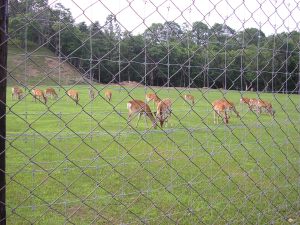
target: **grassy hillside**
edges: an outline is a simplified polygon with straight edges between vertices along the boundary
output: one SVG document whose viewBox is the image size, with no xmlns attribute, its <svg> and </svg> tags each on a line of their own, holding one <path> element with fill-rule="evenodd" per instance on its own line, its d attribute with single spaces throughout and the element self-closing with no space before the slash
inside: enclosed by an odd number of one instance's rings
<svg viewBox="0 0 300 225">
<path fill-rule="evenodd" d="M 57 56 L 55 56 L 53 52 L 44 47 L 39 47 L 34 44 L 29 44 L 27 52 L 27 58 L 26 60 L 25 50 L 17 47 L 14 44 L 10 43 L 8 47 L 8 84 L 13 85 L 19 82 L 29 85 L 42 84 L 55 85 L 59 84 L 64 85 L 72 84 L 76 82 L 81 81 L 81 74 L 72 66 L 66 62 L 61 63 L 59 70 L 59 60 Z"/>
<path fill-rule="evenodd" d="M 7 199 L 9 224 L 61 224 L 65 223 L 86 224 L 177 224 L 287 224 L 285 218 L 292 218 L 296 223 L 300 223 L 299 214 L 299 96 L 295 95 L 290 96 L 279 94 L 261 94 L 261 98 L 271 101 L 276 111 L 275 119 L 265 114 L 257 115 L 249 111 L 245 105 L 239 104 L 241 93 L 233 91 L 226 92 L 226 97 L 236 103 L 241 119 L 232 114 L 227 127 L 224 123 L 214 124 L 210 102 L 223 96 L 219 90 L 191 90 L 197 101 L 193 108 L 181 99 L 178 91 L 173 88 L 156 90 L 161 98 L 171 97 L 174 102 L 170 126 L 163 129 L 159 128 L 155 130 L 148 127 L 143 118 L 138 128 L 128 126 L 126 104 L 131 98 L 144 99 L 145 93 L 151 90 L 142 88 L 94 86 L 100 94 L 91 102 L 88 97 L 88 86 L 78 85 L 72 88 L 80 91 L 80 106 L 76 105 L 66 97 L 65 92 L 70 86 L 57 90 L 60 96 L 58 100 L 49 100 L 48 105 L 32 102 L 32 97 L 28 96 L 20 102 L 8 98 L 7 131 Z M 103 97 L 103 92 L 107 87 L 113 91 L 112 103 L 108 103 Z M 249 92 L 243 95 L 253 97 L 257 94 Z"/>
</svg>

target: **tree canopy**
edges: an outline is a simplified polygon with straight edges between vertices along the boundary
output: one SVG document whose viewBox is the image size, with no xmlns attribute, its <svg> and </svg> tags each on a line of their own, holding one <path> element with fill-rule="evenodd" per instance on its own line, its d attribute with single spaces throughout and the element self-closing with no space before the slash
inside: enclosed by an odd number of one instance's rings
<svg viewBox="0 0 300 225">
<path fill-rule="evenodd" d="M 39 46 L 44 46 L 64 58 L 84 74 L 91 69 L 94 80 L 100 82 L 115 82 L 127 80 L 142 82 L 148 85 L 165 85 L 169 78 L 170 86 L 185 86 L 198 87 L 209 86 L 215 88 L 228 88 L 238 90 L 253 89 L 269 91 L 282 91 L 287 82 L 288 91 L 295 91 L 297 87 L 299 71 L 299 48 L 298 43 L 300 39 L 300 32 L 294 31 L 266 36 L 263 31 L 256 28 L 247 28 L 243 30 L 236 31 L 228 25 L 216 23 L 210 27 L 202 21 L 197 21 L 190 24 L 179 24 L 174 21 L 167 21 L 163 23 L 154 23 L 141 34 L 133 34 L 129 31 L 122 29 L 115 15 L 108 15 L 103 25 L 96 21 L 88 25 L 84 22 L 76 23 L 69 9 L 60 4 L 50 7 L 47 0 L 10 0 L 9 5 L 9 32 L 11 40 L 24 48 L 25 43 L 35 43 Z"/>
</svg>

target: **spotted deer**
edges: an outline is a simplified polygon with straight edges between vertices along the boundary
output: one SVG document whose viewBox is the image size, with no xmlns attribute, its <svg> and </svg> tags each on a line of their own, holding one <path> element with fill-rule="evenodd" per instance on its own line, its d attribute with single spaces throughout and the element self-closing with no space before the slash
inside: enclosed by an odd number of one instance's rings
<svg viewBox="0 0 300 225">
<path fill-rule="evenodd" d="M 75 101 L 76 105 L 78 105 L 79 99 L 79 92 L 75 90 L 71 90 L 73 89 L 69 90 L 68 89 L 67 93 L 70 98 Z"/>
<path fill-rule="evenodd" d="M 15 86 L 13 87 L 12 88 L 12 101 L 13 99 L 20 100 L 23 96 L 23 91 L 20 87 L 16 86 Z"/>
<path fill-rule="evenodd" d="M 93 89 L 91 87 L 89 90 L 89 96 L 91 100 L 94 100 L 95 96 L 95 93 Z"/>
<path fill-rule="evenodd" d="M 250 110 L 253 111 L 254 111 L 259 114 L 264 110 L 273 117 L 275 115 L 275 111 L 272 106 L 272 104 L 264 100 L 252 98 L 241 98 L 240 101 L 242 103 L 247 104 Z"/>
<path fill-rule="evenodd" d="M 250 99 L 250 102 L 249 103 L 252 107 L 257 113 L 261 114 L 264 109 L 268 114 L 269 114 L 274 117 L 275 113 L 275 110 L 273 108 L 271 103 L 264 100 L 258 99 Z"/>
<path fill-rule="evenodd" d="M 159 122 L 160 122 L 160 126 L 163 127 L 164 122 L 167 125 L 169 117 L 171 116 L 172 108 L 171 110 L 172 103 L 171 99 L 167 98 L 160 101 L 157 105 L 156 117 Z"/>
<path fill-rule="evenodd" d="M 112 97 L 112 91 L 108 90 L 107 89 L 104 93 L 106 98 L 107 98 L 109 102 L 111 101 Z"/>
<path fill-rule="evenodd" d="M 227 112 L 227 117 L 230 118 L 229 114 L 228 113 L 233 111 L 239 119 L 240 117 L 240 116 L 238 112 L 235 107 L 234 103 L 226 99 L 218 99 L 220 100 L 216 100 L 211 104 L 214 105 L 220 103 L 224 105 Z"/>
<path fill-rule="evenodd" d="M 217 123 L 218 125 L 219 121 L 219 117 L 221 117 L 226 125 L 227 123 L 228 125 L 229 120 L 228 122 L 228 117 L 227 113 L 226 106 L 223 101 L 216 101 L 212 103 L 213 108 L 214 112 L 214 121 L 215 125 Z M 216 120 L 217 117 L 217 122 Z"/>
<path fill-rule="evenodd" d="M 190 94 L 187 94 L 182 96 L 185 101 L 187 102 L 191 102 L 192 106 L 194 106 L 195 102 L 194 103 L 195 99 L 194 101 L 194 96 Z"/>
<path fill-rule="evenodd" d="M 148 104 L 149 102 L 153 101 L 154 106 L 156 105 L 157 107 L 157 104 L 162 100 L 154 93 L 148 93 L 147 95 L 146 93 L 145 99 Z"/>
<path fill-rule="evenodd" d="M 43 91 L 39 89 L 32 89 L 32 94 L 35 101 L 36 103 L 36 99 L 39 99 L 41 102 L 43 99 L 45 105 L 47 102 L 47 97 L 45 96 Z"/>
<path fill-rule="evenodd" d="M 128 123 L 130 123 L 134 116 L 138 115 L 138 120 L 136 126 L 137 127 L 141 117 L 143 115 L 145 116 L 145 120 L 148 127 L 147 118 L 148 117 L 152 122 L 152 127 L 155 128 L 156 128 L 156 121 L 154 117 L 148 104 L 140 100 L 132 100 L 127 103 L 128 115 Z"/>
<path fill-rule="evenodd" d="M 50 87 L 51 88 L 47 88 L 44 92 L 44 93 L 46 97 L 50 97 L 52 99 L 58 99 L 58 96 L 54 88 Z"/>
</svg>

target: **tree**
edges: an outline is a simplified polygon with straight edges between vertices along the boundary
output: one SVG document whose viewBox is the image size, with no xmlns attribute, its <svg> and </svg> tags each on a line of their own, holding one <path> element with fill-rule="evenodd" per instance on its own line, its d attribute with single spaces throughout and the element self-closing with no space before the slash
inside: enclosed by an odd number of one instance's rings
<svg viewBox="0 0 300 225">
<path fill-rule="evenodd" d="M 196 44 L 201 45 L 203 45 L 207 40 L 210 34 L 210 31 L 207 25 L 202 22 L 198 21 L 196 22 L 194 22 L 192 26 L 192 34 L 193 40 Z"/>
</svg>

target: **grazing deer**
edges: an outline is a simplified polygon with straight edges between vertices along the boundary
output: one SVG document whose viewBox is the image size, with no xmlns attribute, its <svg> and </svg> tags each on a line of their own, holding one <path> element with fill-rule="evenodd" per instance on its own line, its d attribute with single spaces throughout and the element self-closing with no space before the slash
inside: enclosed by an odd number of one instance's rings
<svg viewBox="0 0 300 225">
<path fill-rule="evenodd" d="M 16 86 L 15 86 L 13 87 L 12 88 L 12 101 L 13 99 L 20 100 L 23 96 L 23 91 L 20 87 Z"/>
<path fill-rule="evenodd" d="M 112 98 L 112 92 L 110 90 L 106 90 L 104 94 L 105 94 L 105 96 L 108 100 L 110 102 Z"/>
<path fill-rule="evenodd" d="M 237 116 L 239 119 L 240 117 L 240 116 L 235 107 L 234 103 L 226 99 L 218 99 L 220 100 L 216 100 L 211 104 L 214 105 L 220 103 L 222 103 L 225 107 L 226 111 L 229 112 L 233 111 Z M 228 118 L 230 118 L 230 117 L 227 113 Z"/>
<path fill-rule="evenodd" d="M 147 103 L 150 103 L 148 102 L 153 101 L 153 102 L 155 108 L 155 104 L 157 107 L 157 104 L 162 100 L 154 93 L 150 93 L 146 94 L 145 98 Z"/>
<path fill-rule="evenodd" d="M 194 105 L 194 96 L 190 94 L 187 94 L 183 96 L 183 99 L 187 102 L 191 102 L 193 107 Z"/>
<path fill-rule="evenodd" d="M 250 98 L 243 97 L 240 99 L 240 103 L 247 104 L 249 107 Z"/>
<path fill-rule="evenodd" d="M 218 114 L 217 119 L 217 125 L 219 122 L 219 118 L 220 116 L 223 120 L 225 124 L 228 124 L 228 118 L 226 106 L 223 101 L 216 101 L 212 103 L 213 108 L 214 112 L 214 122 L 216 125 L 216 114 Z"/>
<path fill-rule="evenodd" d="M 79 99 L 79 92 L 75 90 L 71 90 L 73 89 L 69 90 L 68 89 L 67 93 L 69 97 L 75 101 L 76 105 L 78 105 Z"/>
<path fill-rule="evenodd" d="M 36 103 L 36 99 L 39 99 L 41 101 L 43 98 L 45 105 L 47 102 L 47 97 L 45 96 L 43 91 L 39 89 L 32 89 L 32 94 L 35 101 Z"/>
<path fill-rule="evenodd" d="M 269 114 L 274 117 L 275 113 L 275 111 L 272 106 L 272 104 L 264 100 L 258 99 L 250 99 L 249 104 L 252 108 L 254 108 L 256 112 L 260 114 L 262 111 L 263 110 L 264 110 Z"/>
<path fill-rule="evenodd" d="M 141 115 L 144 115 L 147 126 L 148 126 L 147 120 L 146 117 L 147 117 L 152 121 L 152 125 L 155 129 L 156 127 L 156 121 L 154 117 L 148 104 L 140 100 L 132 100 L 127 103 L 127 109 L 129 110 L 128 115 L 128 124 L 132 119 L 132 117 L 138 115 L 138 120 L 136 126 L 137 128 Z"/>
<path fill-rule="evenodd" d="M 160 126 L 163 127 L 163 124 L 166 123 L 166 124 L 168 123 L 168 119 L 171 115 L 172 110 L 171 109 L 172 103 L 171 99 L 167 98 L 162 100 L 157 104 L 157 108 L 156 117 L 160 123 Z"/>
<path fill-rule="evenodd" d="M 56 89 L 49 87 L 51 88 L 47 88 L 44 93 L 45 93 L 46 98 L 47 97 L 51 97 L 51 99 L 56 98 L 54 99 L 58 99 L 58 96 L 55 90 Z"/>
<path fill-rule="evenodd" d="M 94 100 L 95 96 L 95 93 L 93 89 L 91 87 L 89 90 L 89 96 L 91 100 Z"/>
<path fill-rule="evenodd" d="M 272 104 L 266 101 L 258 99 L 252 98 L 242 98 L 241 97 L 240 102 L 243 103 L 247 104 L 250 110 L 260 114 L 262 111 L 263 108 L 269 115 L 274 116 L 275 115 L 275 111 L 272 106 Z"/>
</svg>

